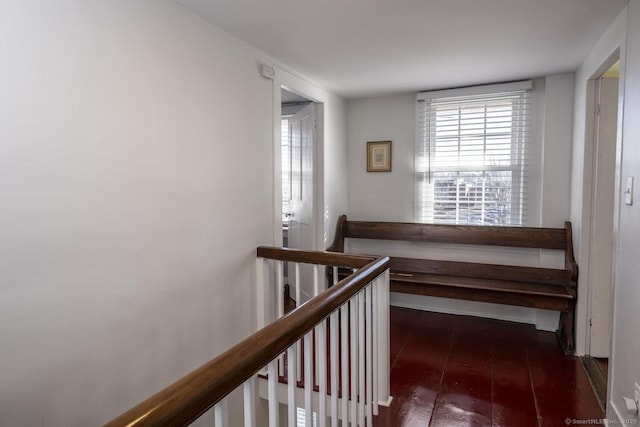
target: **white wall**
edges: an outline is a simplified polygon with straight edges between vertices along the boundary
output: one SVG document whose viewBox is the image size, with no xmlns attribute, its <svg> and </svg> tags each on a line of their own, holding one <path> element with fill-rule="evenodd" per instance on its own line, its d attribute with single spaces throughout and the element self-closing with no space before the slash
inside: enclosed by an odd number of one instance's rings
<svg viewBox="0 0 640 427">
<path fill-rule="evenodd" d="M 335 95 L 330 95 L 327 100 L 327 108 L 325 108 L 325 120 L 331 124 L 330 128 L 325 128 L 323 166 L 324 176 L 323 237 L 319 249 L 328 248 L 333 240 L 337 221 L 339 216 L 347 212 L 348 208 L 347 196 L 348 192 L 348 174 L 346 132 L 346 102 L 341 98 Z"/>
<path fill-rule="evenodd" d="M 572 135 L 574 83 L 574 73 L 547 76 L 545 79 L 544 106 L 544 134 L 542 148 L 542 154 L 541 195 L 542 201 L 539 205 L 540 211 L 540 225 L 544 227 L 563 227 L 569 216 L 571 187 L 570 180 L 571 151 Z"/>
<path fill-rule="evenodd" d="M 415 118 L 415 92 L 384 97 L 351 100 L 347 101 L 348 217 L 355 220 L 413 221 Z M 573 73 L 550 76 L 534 81 L 533 103 L 534 125 L 531 158 L 539 160 L 531 162 L 532 182 L 530 205 L 530 224 L 562 228 L 569 215 L 570 168 L 573 96 Z M 461 251 L 457 248 L 445 245 L 422 245 L 384 242 L 380 244 L 366 241 L 352 241 L 348 243 L 350 252 L 369 253 L 382 253 L 390 255 L 427 257 L 482 262 L 509 263 L 537 266 L 562 267 L 560 254 L 535 251 L 518 251 L 499 249 L 492 251 L 468 247 Z M 542 310 L 463 301 L 404 295 L 392 295 L 392 302 L 396 304 L 447 312 L 468 314 L 534 323 L 541 329 L 557 329 L 557 313 Z M 366 173 L 366 141 L 393 140 L 393 161 L 391 173 Z"/>
<path fill-rule="evenodd" d="M 351 219 L 366 220 L 379 220 L 409 222 L 413 221 L 413 176 L 415 121 L 415 93 L 407 93 L 394 96 L 347 100 L 347 107 L 348 214 Z M 392 173 L 381 172 L 371 173 L 366 172 L 366 141 L 392 140 Z"/>
<path fill-rule="evenodd" d="M 640 0 L 631 0 L 629 4 L 589 53 L 576 77 L 571 214 L 572 220 L 577 226 L 578 251 L 579 263 L 588 259 L 589 241 L 590 208 L 591 204 L 589 183 L 592 175 L 593 149 L 586 118 L 593 100 L 588 98 L 588 80 L 596 77 L 604 71 L 603 66 L 616 50 L 620 50 L 621 72 L 620 82 L 622 105 L 622 137 L 617 148 L 621 154 L 616 172 L 624 182 L 627 176 L 640 177 L 640 122 L 636 119 L 640 113 Z M 640 297 L 640 282 L 637 269 L 637 261 L 640 250 L 640 218 L 638 200 L 640 194 L 637 185 L 634 189 L 634 205 L 628 206 L 618 203 L 622 197 L 620 188 L 616 193 L 618 230 L 614 244 L 614 274 L 612 343 L 609 367 L 607 418 L 617 420 L 634 418 L 626 414 L 623 396 L 633 397 L 634 383 L 640 383 L 640 337 L 637 331 L 640 320 L 640 313 L 637 308 Z M 585 343 L 587 313 L 585 297 L 587 276 L 582 271 L 579 291 L 584 295 L 578 309 L 578 351 L 584 351 Z"/>
<path fill-rule="evenodd" d="M 0 415 L 1 425 L 85 426 L 101 424 L 237 342 L 252 330 L 250 307 L 256 245 L 273 243 L 273 201 L 272 82 L 259 76 L 256 63 L 269 60 L 264 54 L 219 30 L 170 1 L 127 1 L 93 2 L 62 0 L 54 2 L 3 2 L 0 6 L 0 275 Z M 328 160 L 336 160 L 344 149 L 344 104 L 339 98 L 330 96 L 327 130 Z M 327 209 L 332 215 L 346 207 L 346 189 L 329 179 Z M 339 175 L 344 176 L 344 163 L 334 162 Z"/>
<path fill-rule="evenodd" d="M 630 206 L 622 205 L 619 210 L 619 228 L 617 254 L 617 265 L 614 296 L 614 318 L 610 384 L 610 403 L 607 414 L 611 419 L 615 412 L 623 418 L 628 418 L 622 396 L 633 397 L 634 382 L 640 384 L 640 336 L 637 329 L 640 324 L 640 312 L 637 307 L 640 300 L 640 281 L 637 267 L 638 255 L 640 251 L 640 192 L 637 184 L 634 188 L 634 204 Z M 640 177 L 640 123 L 637 118 L 640 114 L 640 0 L 631 0 L 628 6 L 626 48 L 626 55 L 623 60 L 624 92 L 624 116 L 622 142 L 622 161 L 620 168 L 623 183 L 628 176 L 635 176 L 636 182 Z"/>
</svg>

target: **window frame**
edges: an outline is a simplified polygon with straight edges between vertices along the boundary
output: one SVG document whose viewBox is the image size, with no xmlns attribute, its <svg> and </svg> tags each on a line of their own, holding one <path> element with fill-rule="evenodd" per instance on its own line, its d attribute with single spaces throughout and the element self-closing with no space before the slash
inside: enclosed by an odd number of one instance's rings
<svg viewBox="0 0 640 427">
<path fill-rule="evenodd" d="M 533 88 L 533 82 L 529 80 L 517 82 L 424 92 L 416 94 L 415 113 L 415 122 L 416 126 L 414 160 L 414 222 L 444 223 L 485 225 L 524 226 L 528 224 L 527 201 L 531 201 L 528 168 L 529 154 L 533 132 L 531 128 L 533 107 L 531 104 Z M 492 166 L 487 163 L 479 167 L 475 165 L 460 165 L 432 168 L 432 164 L 438 144 L 427 142 L 426 133 L 432 134 L 431 129 L 424 130 L 425 116 L 429 107 L 421 106 L 421 101 L 428 102 L 432 100 L 443 102 L 443 98 L 461 98 L 460 105 L 475 97 L 487 103 L 486 98 L 501 96 L 521 96 L 521 105 L 527 106 L 526 112 L 519 110 L 515 119 L 516 125 L 512 125 L 512 129 L 520 129 L 524 121 L 529 127 L 526 134 L 521 136 L 517 141 L 511 141 L 512 158 L 509 164 Z M 483 173 L 490 170 L 511 172 L 511 190 L 510 222 L 500 224 L 470 222 L 466 220 L 460 220 L 460 190 L 456 183 L 456 195 L 454 203 L 455 219 L 443 220 L 436 219 L 436 185 L 425 184 L 425 167 L 429 182 L 434 173 Z M 487 131 L 481 133 L 486 150 Z M 482 118 L 486 124 L 487 116 L 486 110 Z M 428 212 L 432 214 L 431 218 L 424 218 Z M 519 91 L 524 95 L 516 95 Z M 424 152 L 430 153 L 425 157 Z M 460 124 L 456 130 L 460 131 Z M 487 221 L 483 215 L 482 220 Z M 518 154 L 513 152 L 519 150 Z"/>
</svg>

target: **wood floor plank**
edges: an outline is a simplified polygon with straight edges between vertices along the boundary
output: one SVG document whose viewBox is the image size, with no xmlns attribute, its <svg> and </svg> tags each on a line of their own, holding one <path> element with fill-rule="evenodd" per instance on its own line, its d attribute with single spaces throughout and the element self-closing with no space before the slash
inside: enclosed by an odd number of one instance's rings
<svg viewBox="0 0 640 427">
<path fill-rule="evenodd" d="M 566 425 L 565 420 L 598 420 L 604 418 L 579 359 L 564 356 L 554 333 L 538 331 L 531 325 L 465 316 L 458 316 L 391 307 L 391 333 L 402 334 L 402 347 L 397 349 L 396 361 L 391 372 L 391 388 L 394 399 L 389 408 L 381 407 L 381 415 L 374 418 L 374 426 L 444 426 L 449 427 L 474 425 L 485 426 L 551 426 Z"/>
</svg>

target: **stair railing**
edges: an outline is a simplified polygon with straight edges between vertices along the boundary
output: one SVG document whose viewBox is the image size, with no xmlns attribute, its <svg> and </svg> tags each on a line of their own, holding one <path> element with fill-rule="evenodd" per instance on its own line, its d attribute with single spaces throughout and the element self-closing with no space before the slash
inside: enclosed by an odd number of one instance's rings
<svg viewBox="0 0 640 427">
<path fill-rule="evenodd" d="M 378 413 L 378 404 L 389 401 L 389 259 L 265 247 L 258 247 L 257 272 L 258 325 L 262 326 L 274 312 L 276 318 L 246 339 L 111 421 L 106 426 L 149 426 L 188 425 L 213 408 L 215 427 L 228 426 L 227 396 L 242 385 L 243 395 L 243 426 L 248 427 L 256 426 L 256 399 L 259 394 L 267 399 L 268 426 L 280 427 L 279 403 L 287 403 L 287 425 L 297 427 L 297 407 L 304 408 L 305 426 L 311 426 L 314 416 L 318 427 L 337 426 L 340 419 L 355 426 L 371 425 L 373 416 Z M 294 275 L 300 276 L 301 265 L 312 265 L 315 296 L 303 303 L 299 296 L 301 281 L 296 285 L 297 307 L 286 315 L 281 307 L 285 261 Z M 354 273 L 323 291 L 324 277 L 318 266 L 352 268 Z M 262 300 L 275 302 L 275 310 L 265 309 Z M 286 388 L 286 401 L 278 400 Z"/>
</svg>

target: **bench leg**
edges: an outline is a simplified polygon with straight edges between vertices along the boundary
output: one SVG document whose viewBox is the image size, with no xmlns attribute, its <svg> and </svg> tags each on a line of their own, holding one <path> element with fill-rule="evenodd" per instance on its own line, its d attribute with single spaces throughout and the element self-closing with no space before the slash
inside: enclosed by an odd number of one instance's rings
<svg viewBox="0 0 640 427">
<path fill-rule="evenodd" d="M 564 353 L 568 355 L 573 355 L 575 350 L 574 345 L 574 308 L 567 312 L 561 312 L 560 317 L 560 328 L 558 332 L 560 341 L 563 348 Z"/>
</svg>

